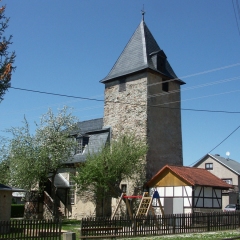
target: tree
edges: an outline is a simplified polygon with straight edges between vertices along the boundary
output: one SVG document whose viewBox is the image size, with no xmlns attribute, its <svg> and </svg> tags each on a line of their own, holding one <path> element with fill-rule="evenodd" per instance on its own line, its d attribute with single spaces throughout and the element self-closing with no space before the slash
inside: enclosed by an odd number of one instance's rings
<svg viewBox="0 0 240 240">
<path fill-rule="evenodd" d="M 13 65 L 16 56 L 14 50 L 13 52 L 9 52 L 9 45 L 11 45 L 12 35 L 10 35 L 7 39 L 4 35 L 3 37 L 5 31 L 8 26 L 9 19 L 5 15 L 5 6 L 0 7 L 0 103 L 3 99 L 3 96 L 8 88 L 11 86 L 10 81 L 11 81 L 12 71 L 16 68 Z"/>
<path fill-rule="evenodd" d="M 8 185 L 10 182 L 10 162 L 8 157 L 7 144 L 7 140 L 5 138 L 1 137 L 0 140 L 0 184 L 3 184 Z"/>
<path fill-rule="evenodd" d="M 147 144 L 132 135 L 124 135 L 115 140 L 114 140 L 108 145 L 102 148 L 102 150 L 98 153 L 93 153 L 88 155 L 85 163 L 81 164 L 76 171 L 77 173 L 74 179 L 77 185 L 78 193 L 82 196 L 86 196 L 89 200 L 92 195 L 91 201 L 97 204 L 96 211 L 96 215 L 110 215 L 111 212 L 109 203 L 112 197 L 118 198 L 122 192 L 119 184 L 125 179 L 131 179 L 132 186 L 136 188 L 142 187 L 145 180 L 145 165 L 143 159 L 147 151 Z M 100 213 L 100 208 L 103 213 Z"/>
<path fill-rule="evenodd" d="M 39 188 L 39 191 L 43 191 L 42 184 L 46 183 L 49 177 L 51 177 L 52 190 L 54 190 L 54 179 L 57 173 L 58 169 L 62 167 L 64 162 L 71 157 L 74 151 L 76 144 L 73 140 L 69 138 L 76 125 L 76 118 L 72 116 L 67 107 L 62 108 L 55 117 L 51 109 L 45 114 L 42 117 L 39 125 L 36 124 L 36 130 L 34 136 L 30 132 L 29 124 L 25 118 L 23 127 L 13 128 L 8 131 L 12 133 L 13 137 L 10 141 L 10 150 L 9 154 L 11 178 L 12 183 L 14 186 L 29 190 Z M 52 192 L 54 200 L 55 192 Z"/>
</svg>

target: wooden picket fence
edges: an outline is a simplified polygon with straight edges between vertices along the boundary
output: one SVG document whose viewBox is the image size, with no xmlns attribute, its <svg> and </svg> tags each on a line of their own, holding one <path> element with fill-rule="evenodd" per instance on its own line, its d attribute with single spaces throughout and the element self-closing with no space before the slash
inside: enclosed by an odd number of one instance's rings
<svg viewBox="0 0 240 240">
<path fill-rule="evenodd" d="M 235 229 L 240 227 L 240 210 L 235 212 L 227 212 L 205 213 L 182 214 L 178 214 L 161 216 L 136 217 L 132 219 L 128 217 L 121 217 L 112 219 L 108 218 L 86 218 L 82 219 L 81 226 L 81 239 L 91 238 L 94 236 L 105 236 L 110 235 L 118 237 L 127 237 L 142 236 L 175 234 L 186 233 L 192 233 L 224 230 Z"/>
<path fill-rule="evenodd" d="M 56 221 L 50 220 L 12 220 L 10 221 L 0 221 L 0 240 L 2 240 L 9 239 L 7 240 L 16 239 L 20 240 L 25 239 L 29 239 L 54 240 L 60 240 L 61 238 L 61 228 L 62 224 L 60 220 L 54 220 Z"/>
</svg>

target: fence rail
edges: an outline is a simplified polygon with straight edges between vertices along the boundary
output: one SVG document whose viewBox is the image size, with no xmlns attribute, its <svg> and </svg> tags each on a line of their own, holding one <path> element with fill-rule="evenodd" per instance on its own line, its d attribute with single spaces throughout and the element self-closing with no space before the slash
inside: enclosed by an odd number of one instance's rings
<svg viewBox="0 0 240 240">
<path fill-rule="evenodd" d="M 56 221 L 50 220 L 12 220 L 10 221 L 0 221 L 0 240 L 11 239 L 16 239 L 20 240 L 25 239 L 39 239 L 46 240 L 44 239 L 51 240 L 60 240 L 61 238 L 61 225 L 62 225 L 60 220 L 54 220 Z"/>
<path fill-rule="evenodd" d="M 82 219 L 81 225 L 81 229 L 85 229 L 81 233 L 81 238 L 89 236 L 98 236 L 105 235 L 104 229 L 108 229 L 111 227 L 120 227 L 116 234 L 118 238 L 119 237 L 145 236 L 150 235 L 162 235 L 184 233 L 194 233 L 199 232 L 218 231 L 223 230 L 234 229 L 239 228 L 240 224 L 240 211 L 235 212 L 230 212 L 204 213 L 178 214 L 161 216 L 135 217 L 131 219 L 127 217 L 117 218 L 112 219 L 108 218 L 86 218 Z M 98 228 L 98 232 L 97 230 L 91 231 L 91 228 L 94 229 Z"/>
</svg>

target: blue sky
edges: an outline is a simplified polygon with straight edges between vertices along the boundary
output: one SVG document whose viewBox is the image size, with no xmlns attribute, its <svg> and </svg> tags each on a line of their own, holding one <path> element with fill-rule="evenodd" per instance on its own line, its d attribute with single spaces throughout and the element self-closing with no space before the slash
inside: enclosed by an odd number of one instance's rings
<svg viewBox="0 0 240 240">
<path fill-rule="evenodd" d="M 240 125 L 240 61 L 239 57 L 240 43 L 240 37 L 231 0 L 212 1 L 204 0 L 117 0 L 86 0 L 57 1 L 41 0 L 36 1 L 24 0 L 19 1 L 11 0 L 3 0 L 1 4 L 6 4 L 6 16 L 10 17 L 9 26 L 5 35 L 13 34 L 13 42 L 11 49 L 16 51 L 16 60 L 15 64 L 17 68 L 12 77 L 12 87 L 84 97 L 103 99 L 104 87 L 99 81 L 107 75 L 141 20 L 141 10 L 144 4 L 146 23 L 159 45 L 165 52 L 172 67 L 179 78 L 186 82 L 182 87 L 182 129 L 184 165 L 188 166 L 202 157 L 216 146 Z M 73 114 L 81 120 L 103 117 L 103 103 L 78 99 L 47 95 L 11 89 L 9 89 L 0 105 L 0 131 L 13 127 L 21 126 L 24 114 L 32 127 L 50 107 L 55 111 L 65 105 L 74 108 Z M 211 153 L 225 156 L 226 152 L 230 151 L 230 158 L 240 161 L 240 128 Z M 210 111 L 226 111 L 239 113 L 218 113 Z M 5 132 L 0 132 L 1 136 L 8 136 Z M 194 111 L 192 110 L 209 110 L 207 111 Z"/>
</svg>

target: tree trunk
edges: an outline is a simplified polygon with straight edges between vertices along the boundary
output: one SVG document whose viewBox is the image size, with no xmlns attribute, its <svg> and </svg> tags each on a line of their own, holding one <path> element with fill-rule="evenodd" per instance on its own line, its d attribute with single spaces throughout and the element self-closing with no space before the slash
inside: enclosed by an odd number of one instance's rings
<svg viewBox="0 0 240 240">
<path fill-rule="evenodd" d="M 50 178 L 52 178 L 51 185 L 51 196 L 53 200 L 53 214 L 52 212 L 53 216 L 54 221 L 57 217 L 57 213 L 56 198 L 56 193 L 57 189 L 54 184 L 54 180 L 55 180 L 56 173 L 53 173 L 52 177 Z"/>
</svg>

